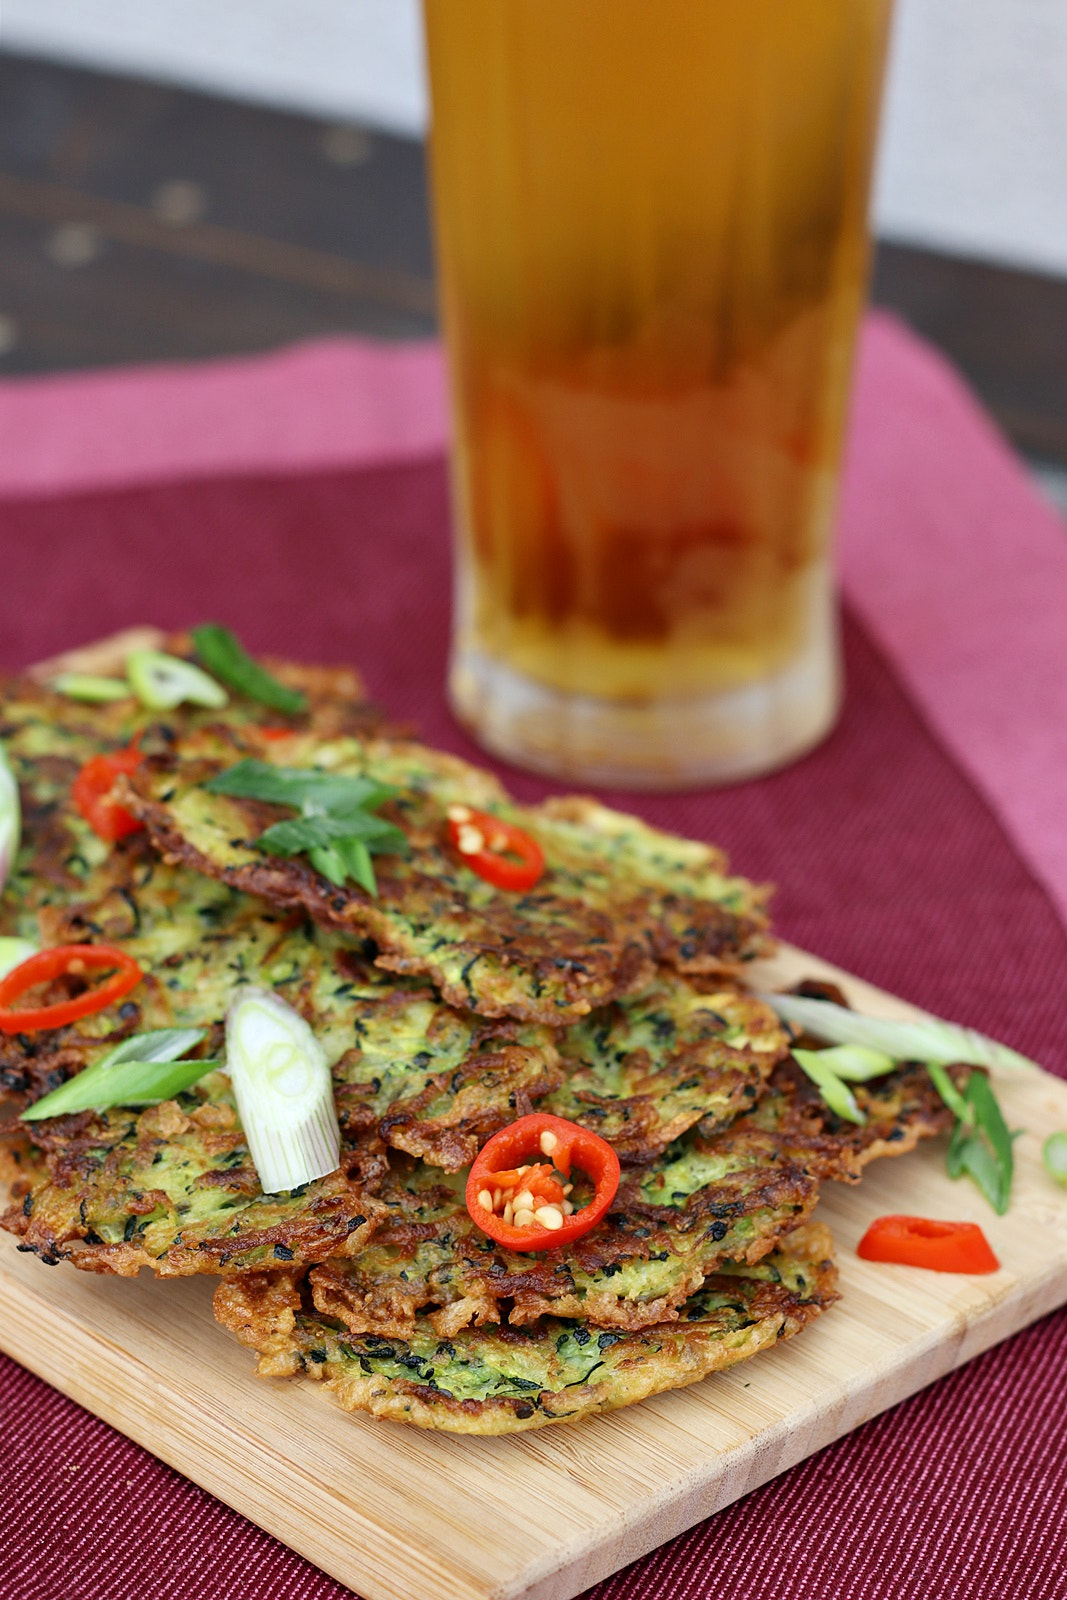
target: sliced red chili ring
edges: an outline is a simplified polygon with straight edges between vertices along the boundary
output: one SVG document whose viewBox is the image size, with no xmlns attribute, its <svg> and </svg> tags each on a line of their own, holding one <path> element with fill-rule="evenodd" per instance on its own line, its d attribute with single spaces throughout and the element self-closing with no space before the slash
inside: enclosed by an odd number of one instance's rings
<svg viewBox="0 0 1067 1600">
<path fill-rule="evenodd" d="M 60 1027 L 106 1008 L 125 996 L 140 982 L 144 975 L 136 961 L 124 951 L 107 944 L 58 946 L 35 953 L 0 979 L 0 1033 L 27 1033 Z M 64 976 L 83 976 L 89 973 L 110 971 L 114 974 L 102 983 L 72 998 L 44 1006 L 15 1008 L 13 1002 L 38 986 Z"/>
<path fill-rule="evenodd" d="M 979 1275 L 999 1270 L 999 1263 L 979 1225 L 968 1222 L 950 1222 L 903 1215 L 888 1215 L 875 1220 L 867 1230 L 857 1248 L 857 1253 L 862 1259 L 921 1267 L 938 1271 Z"/>
<path fill-rule="evenodd" d="M 132 745 L 124 750 L 92 757 L 81 767 L 72 787 L 72 796 L 75 806 L 99 837 L 109 842 L 115 842 L 143 828 L 144 824 L 123 807 L 109 798 L 118 775 L 133 772 L 143 759 L 140 751 Z"/>
<path fill-rule="evenodd" d="M 570 1121 L 545 1113 L 532 1113 L 503 1128 L 486 1143 L 472 1165 L 466 1188 L 466 1206 L 476 1226 L 498 1243 L 518 1252 L 557 1249 L 589 1232 L 607 1214 L 620 1182 L 620 1164 L 614 1149 L 598 1135 Z M 568 1179 L 575 1166 L 595 1185 L 590 1202 L 568 1213 L 566 1189 L 553 1175 L 553 1166 Z M 511 1210 L 511 1221 L 504 1218 L 505 1207 Z"/>
<path fill-rule="evenodd" d="M 449 841 L 467 867 L 495 887 L 513 891 L 524 891 L 533 887 L 543 875 L 545 868 L 543 852 L 537 841 L 517 826 L 487 813 L 462 805 L 453 805 L 448 808 L 447 825 Z"/>
</svg>

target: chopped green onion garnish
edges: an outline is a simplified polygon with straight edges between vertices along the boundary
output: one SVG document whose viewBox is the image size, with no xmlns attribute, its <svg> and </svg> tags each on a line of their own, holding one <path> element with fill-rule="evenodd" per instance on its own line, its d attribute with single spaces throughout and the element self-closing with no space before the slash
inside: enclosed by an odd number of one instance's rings
<svg viewBox="0 0 1067 1600">
<path fill-rule="evenodd" d="M 332 1078 L 324 1051 L 306 1021 L 280 997 L 265 989 L 248 986 L 232 1001 L 227 1019 L 227 1059 L 241 1122 L 264 1193 L 288 1192 L 337 1169 L 340 1159 L 340 1135 L 333 1095 Z"/>
<path fill-rule="evenodd" d="M 31 1121 L 88 1110 L 100 1111 L 115 1106 L 143 1106 L 175 1097 L 219 1065 L 214 1060 L 186 1060 L 182 1057 L 206 1037 L 206 1030 L 197 1027 L 151 1030 L 130 1036 L 84 1070 L 22 1112 L 21 1121 Z"/>
<path fill-rule="evenodd" d="M 913 1021 L 899 1021 L 863 1015 L 828 1001 L 787 994 L 758 994 L 783 1020 L 833 1044 L 861 1045 L 886 1053 L 898 1061 L 909 1060 L 947 1064 L 968 1064 L 994 1069 L 1032 1068 L 1037 1065 L 1012 1049 L 972 1030 L 929 1016 Z"/>
<path fill-rule="evenodd" d="M 54 691 L 69 698 L 90 703 L 104 703 L 133 697 L 133 692 L 127 680 L 88 674 L 64 673 L 51 680 L 49 687 Z"/>
<path fill-rule="evenodd" d="M 857 1124 L 864 1124 L 867 1116 L 859 1107 L 853 1094 L 846 1083 L 822 1060 L 823 1052 L 794 1049 L 792 1053 L 793 1058 L 819 1089 L 823 1100 L 839 1117 Z"/>
<path fill-rule="evenodd" d="M 21 833 L 21 814 L 18 784 L 6 756 L 3 745 L 0 741 L 0 890 L 2 890 L 19 848 Z"/>
<path fill-rule="evenodd" d="M 858 1045 L 841 1045 L 817 1051 L 820 1063 L 834 1072 L 839 1079 L 854 1082 L 865 1082 L 877 1077 L 884 1076 L 896 1069 L 897 1062 L 887 1054 Z M 795 1057 L 801 1053 L 810 1054 L 814 1053 L 793 1051 Z"/>
<path fill-rule="evenodd" d="M 1043 1160 L 1046 1170 L 1052 1178 L 1060 1184 L 1067 1185 L 1067 1133 L 1061 1131 L 1052 1134 L 1044 1142 L 1042 1152 Z"/>
<path fill-rule="evenodd" d="M 37 947 L 30 941 L 15 937 L 2 937 L 0 941 L 0 978 L 4 977 L 17 966 L 37 952 Z"/>
<path fill-rule="evenodd" d="M 944 1069 L 951 1064 L 1016 1070 L 1036 1066 L 1026 1058 L 974 1031 L 929 1016 L 915 1022 L 899 1022 L 865 1016 L 830 1002 L 792 995 L 762 993 L 760 997 L 788 1024 L 840 1046 L 862 1047 L 866 1052 L 881 1052 L 897 1061 L 923 1062 L 940 1097 L 957 1118 L 946 1157 L 949 1177 L 970 1176 L 999 1215 L 1008 1208 L 1013 1172 L 1012 1138 L 990 1084 L 983 1072 L 972 1072 L 962 1090 Z M 841 1079 L 849 1075 L 848 1064 L 838 1070 L 815 1064 L 840 1055 L 837 1050 L 811 1051 L 793 1049 L 793 1056 L 818 1085 L 828 1105 L 843 1116 L 841 1091 L 846 1089 Z"/>
<path fill-rule="evenodd" d="M 204 624 L 192 629 L 192 636 L 198 656 L 208 670 L 231 688 L 262 704 L 285 714 L 296 715 L 307 711 L 307 698 L 303 693 L 285 686 L 247 654 L 232 631 L 218 624 Z"/>
<path fill-rule="evenodd" d="M 213 708 L 222 708 L 228 704 L 228 695 L 222 686 L 196 665 L 165 653 L 151 650 L 139 650 L 131 653 L 126 662 L 127 675 L 137 697 L 150 710 L 170 710 L 184 703 Z"/>
</svg>

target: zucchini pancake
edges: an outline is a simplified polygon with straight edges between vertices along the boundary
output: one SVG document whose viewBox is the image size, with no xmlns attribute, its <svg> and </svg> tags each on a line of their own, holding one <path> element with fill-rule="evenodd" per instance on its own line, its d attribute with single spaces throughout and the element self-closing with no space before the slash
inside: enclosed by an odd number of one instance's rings
<svg viewBox="0 0 1067 1600">
<path fill-rule="evenodd" d="M 265 1377 L 303 1375 L 325 1384 L 344 1408 L 463 1433 L 509 1433 L 601 1412 L 704 1377 L 797 1333 L 837 1298 L 832 1240 L 811 1216 L 823 1180 L 856 1181 L 866 1162 L 947 1130 L 952 1119 L 923 1067 L 902 1067 L 856 1087 L 857 1121 L 836 1112 L 790 1057 L 790 1034 L 743 985 L 744 962 L 770 948 L 763 891 L 730 874 L 722 854 L 577 797 L 520 807 L 492 776 L 390 728 L 351 672 L 250 660 L 226 631 L 208 627 L 126 663 L 127 678 L 0 682 L 0 1174 L 11 1199 L 2 1224 L 44 1262 L 105 1274 L 215 1275 L 217 1320 L 255 1351 Z M 297 1169 L 264 1165 L 305 1145 L 269 1109 L 317 1084 L 329 1155 Z"/>
</svg>

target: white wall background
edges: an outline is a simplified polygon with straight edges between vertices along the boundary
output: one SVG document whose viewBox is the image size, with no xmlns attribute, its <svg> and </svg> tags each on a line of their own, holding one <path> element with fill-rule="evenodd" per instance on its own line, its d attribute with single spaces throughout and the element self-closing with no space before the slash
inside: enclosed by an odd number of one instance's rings
<svg viewBox="0 0 1067 1600">
<path fill-rule="evenodd" d="M 884 237 L 1067 275 L 1067 0 L 900 0 L 875 210 L 876 227 Z M 0 44 L 7 49 L 144 75 L 339 119 L 363 120 L 400 132 L 422 132 L 426 115 L 417 0 L 0 0 Z"/>
</svg>

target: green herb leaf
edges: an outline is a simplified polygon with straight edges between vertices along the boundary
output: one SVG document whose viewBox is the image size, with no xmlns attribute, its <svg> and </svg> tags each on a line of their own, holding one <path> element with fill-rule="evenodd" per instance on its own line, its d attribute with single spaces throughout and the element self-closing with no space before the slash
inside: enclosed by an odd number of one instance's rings
<svg viewBox="0 0 1067 1600">
<path fill-rule="evenodd" d="M 348 776 L 325 772 L 315 768 L 291 768 L 252 759 L 245 759 L 208 780 L 204 787 L 210 792 L 302 808 L 306 807 L 329 812 L 357 811 L 378 805 L 395 794 L 396 790 L 367 778 Z"/>
<path fill-rule="evenodd" d="M 219 1064 L 212 1060 L 184 1060 L 183 1055 L 206 1037 L 206 1030 L 195 1028 L 149 1030 L 124 1040 L 91 1065 L 25 1110 L 19 1120 L 32 1121 L 88 1110 L 102 1110 L 115 1106 L 142 1106 L 169 1099 L 184 1091 Z"/>
<path fill-rule="evenodd" d="M 1067 1185 L 1067 1132 L 1055 1132 L 1044 1141 L 1042 1152 L 1043 1160 L 1047 1172 L 1058 1183 Z"/>
<path fill-rule="evenodd" d="M 839 1117 L 857 1124 L 865 1124 L 866 1116 L 859 1107 L 851 1090 L 823 1059 L 832 1052 L 824 1052 L 794 1049 L 792 1053 L 793 1058 L 807 1075 L 817 1086 L 824 1101 Z"/>
<path fill-rule="evenodd" d="M 133 697 L 133 690 L 126 680 L 88 674 L 64 673 L 51 680 L 49 687 L 54 691 L 69 698 L 89 703 L 105 703 Z"/>
<path fill-rule="evenodd" d="M 205 787 L 211 792 L 287 805 L 300 810 L 301 816 L 270 825 L 257 839 L 258 846 L 268 852 L 287 856 L 306 852 L 312 866 L 340 888 L 351 879 L 373 896 L 378 890 L 370 852 L 397 853 L 407 849 L 407 838 L 398 826 L 371 812 L 397 791 L 367 778 L 346 776 L 309 769 L 276 766 L 247 758 L 208 781 Z"/>
<path fill-rule="evenodd" d="M 197 654 L 207 669 L 231 688 L 262 704 L 287 715 L 299 715 L 307 710 L 306 695 L 281 683 L 246 652 L 232 631 L 218 624 L 204 624 L 192 629 L 192 636 Z"/>
<path fill-rule="evenodd" d="M 289 855 L 349 839 L 372 841 L 375 848 L 381 850 L 402 848 L 406 843 L 406 837 L 400 829 L 383 819 L 371 816 L 355 815 L 336 816 L 313 814 L 275 824 L 258 837 L 257 844 L 271 853 Z"/>
<path fill-rule="evenodd" d="M 767 993 L 757 995 L 785 1021 L 831 1043 L 861 1045 L 884 1052 L 897 1060 L 978 1065 L 992 1069 L 1034 1068 L 1035 1064 L 1015 1051 L 975 1031 L 927 1015 L 916 1021 L 897 1021 L 866 1016 L 827 1001 L 792 995 Z"/>
<path fill-rule="evenodd" d="M 134 692 L 143 705 L 152 710 L 170 710 L 184 703 L 219 709 L 227 705 L 229 697 L 222 686 L 195 664 L 159 651 L 139 650 L 131 653 L 126 662 L 127 675 Z"/>
</svg>

